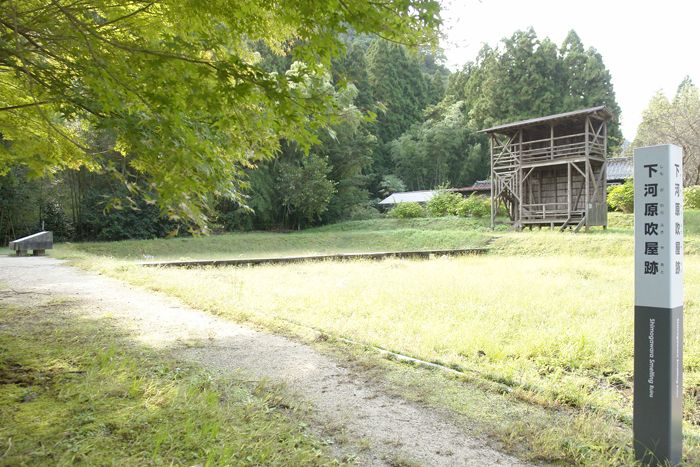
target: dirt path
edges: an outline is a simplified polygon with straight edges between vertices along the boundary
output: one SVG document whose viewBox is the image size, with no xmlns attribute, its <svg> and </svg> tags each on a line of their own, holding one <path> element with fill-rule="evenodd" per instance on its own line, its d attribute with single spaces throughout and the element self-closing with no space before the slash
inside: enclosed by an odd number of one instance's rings
<svg viewBox="0 0 700 467">
<path fill-rule="evenodd" d="M 484 440 L 467 436 L 461 428 L 435 411 L 399 398 L 386 395 L 378 383 L 364 381 L 330 357 L 318 353 L 308 346 L 283 337 L 251 330 L 226 320 L 184 306 L 171 298 L 137 289 L 107 277 L 81 272 L 49 257 L 0 257 L 0 300 L 27 303 L 45 301 L 48 295 L 58 298 L 67 298 L 75 310 L 98 317 L 108 317 L 118 326 L 129 330 L 135 338 L 151 346 L 174 352 L 181 358 L 218 368 L 237 369 L 278 380 L 285 380 L 291 388 L 311 402 L 314 420 L 321 424 L 334 424 L 342 427 L 343 442 L 335 442 L 337 456 L 356 456 L 356 466 L 389 466 L 406 465 L 391 460 L 406 459 L 423 466 L 526 466 L 523 462 L 486 447 Z M 194 347 L 184 345 L 194 341 L 199 344 Z"/>
</svg>

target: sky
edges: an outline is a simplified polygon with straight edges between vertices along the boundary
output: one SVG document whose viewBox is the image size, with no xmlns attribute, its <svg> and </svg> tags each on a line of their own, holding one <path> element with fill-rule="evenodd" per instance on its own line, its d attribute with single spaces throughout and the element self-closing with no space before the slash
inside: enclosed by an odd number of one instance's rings
<svg viewBox="0 0 700 467">
<path fill-rule="evenodd" d="M 577 0 L 442 0 L 448 43 L 443 44 L 448 58 L 448 67 L 455 71 L 468 61 L 473 61 L 485 42 L 494 48 L 502 38 L 511 36 L 517 29 L 524 30 L 532 26 L 539 40 L 549 37 L 555 44 L 561 46 L 569 30 L 575 29 L 585 48 L 594 47 L 602 56 L 604 64 L 611 74 L 617 101 L 622 111 L 620 118 L 623 135 L 628 140 L 633 140 L 644 111 L 653 95 L 661 88 L 670 99 L 674 96 L 678 86 L 687 74 L 695 85 L 700 85 L 700 2 L 696 0 Z"/>
</svg>

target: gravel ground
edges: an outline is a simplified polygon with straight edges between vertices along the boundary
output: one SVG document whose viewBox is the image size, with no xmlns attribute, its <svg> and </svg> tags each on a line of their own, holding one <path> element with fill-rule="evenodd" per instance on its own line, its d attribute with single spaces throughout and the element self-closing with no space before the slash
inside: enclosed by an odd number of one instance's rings
<svg viewBox="0 0 700 467">
<path fill-rule="evenodd" d="M 156 348 L 166 349 L 178 358 L 221 369 L 240 370 L 258 376 L 286 382 L 287 386 L 310 403 L 312 420 L 324 437 L 339 437 L 333 445 L 338 458 L 356 456 L 356 465 L 372 467 L 410 465 L 435 466 L 527 466 L 524 462 L 494 450 L 486 445 L 485 439 L 469 436 L 457 423 L 435 410 L 385 393 L 379 382 L 362 378 L 333 358 L 317 352 L 310 346 L 276 335 L 255 331 L 204 312 L 186 307 L 172 298 L 135 288 L 110 278 L 77 270 L 49 257 L 24 257 L 0 256 L 0 300 L 27 304 L 45 302 L 48 295 L 69 300 L 73 311 L 99 317 L 108 317 L 118 326 L 129 331 L 134 339 Z M 398 458 L 413 462 L 398 463 Z M 186 344 L 196 342 L 196 346 Z"/>
</svg>

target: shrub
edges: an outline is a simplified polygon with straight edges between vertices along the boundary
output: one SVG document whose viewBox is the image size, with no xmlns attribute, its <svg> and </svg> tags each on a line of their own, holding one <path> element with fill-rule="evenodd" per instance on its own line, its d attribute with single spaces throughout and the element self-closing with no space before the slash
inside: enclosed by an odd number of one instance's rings
<svg viewBox="0 0 700 467">
<path fill-rule="evenodd" d="M 478 197 L 472 194 L 467 198 L 462 200 L 458 205 L 456 209 L 456 215 L 463 217 L 471 216 L 476 217 L 482 217 L 490 214 L 491 208 L 491 203 L 489 199 L 482 197 Z"/>
<path fill-rule="evenodd" d="M 611 188 L 607 196 L 607 203 L 610 209 L 620 211 L 626 213 L 632 213 L 634 209 L 634 188 L 633 179 L 626 180 L 624 184 L 617 186 Z"/>
<path fill-rule="evenodd" d="M 148 203 L 142 199 L 136 200 L 136 207 L 126 205 L 120 209 L 115 208 L 105 211 L 105 198 L 100 189 L 88 189 L 85 193 L 82 203 L 83 215 L 79 226 L 80 232 L 80 238 L 84 240 L 115 241 L 134 239 L 164 238 L 176 229 L 180 224 L 163 216 L 157 206 Z M 115 189 L 117 196 L 126 197 L 122 187 Z M 180 234 L 186 234 L 187 228 L 182 228 Z"/>
<path fill-rule="evenodd" d="M 683 197 L 684 209 L 695 210 L 700 209 L 700 186 L 696 185 L 694 186 L 689 186 L 684 188 L 684 195 Z"/>
<path fill-rule="evenodd" d="M 424 209 L 418 203 L 414 202 L 406 202 L 397 204 L 388 214 L 389 217 L 393 217 L 401 219 L 423 217 L 425 213 Z"/>
<path fill-rule="evenodd" d="M 436 217 L 441 217 L 451 215 L 455 215 L 457 207 L 463 199 L 459 193 L 444 191 L 440 191 L 426 203 L 426 209 L 431 216 Z"/>
<path fill-rule="evenodd" d="M 380 214 L 378 210 L 374 207 L 365 203 L 364 205 L 355 206 L 352 210 L 350 219 L 354 221 L 359 220 L 366 220 L 379 218 Z"/>
</svg>

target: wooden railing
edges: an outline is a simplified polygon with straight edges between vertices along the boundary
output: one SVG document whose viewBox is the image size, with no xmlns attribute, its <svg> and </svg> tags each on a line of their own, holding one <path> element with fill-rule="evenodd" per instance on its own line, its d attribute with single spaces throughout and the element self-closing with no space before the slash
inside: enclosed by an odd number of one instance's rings
<svg viewBox="0 0 700 467">
<path fill-rule="evenodd" d="M 496 167 L 543 162 L 563 158 L 586 155 L 586 133 L 581 133 L 552 138 L 547 138 L 538 140 L 519 142 L 495 146 L 493 150 L 501 156 L 496 158 Z M 595 136 L 589 134 L 589 154 L 593 155 L 604 156 L 605 141 L 603 136 Z"/>
<path fill-rule="evenodd" d="M 524 204 L 522 207 L 522 220 L 556 219 L 561 219 L 566 220 L 569 216 L 569 211 L 565 208 L 558 208 L 563 205 L 560 203 L 542 203 L 538 204 Z"/>
</svg>

